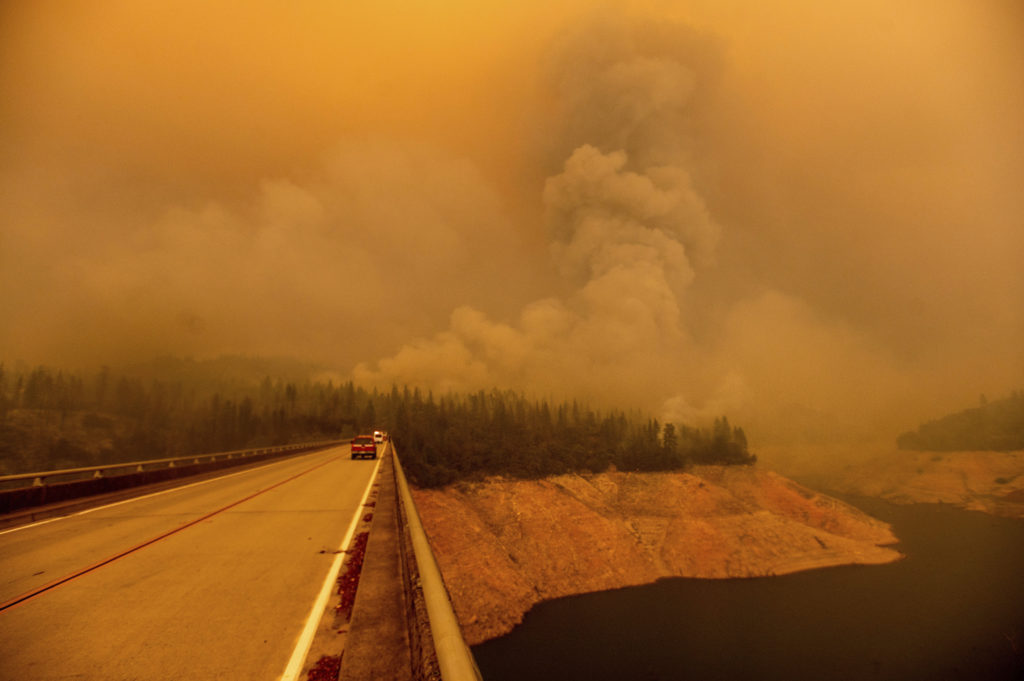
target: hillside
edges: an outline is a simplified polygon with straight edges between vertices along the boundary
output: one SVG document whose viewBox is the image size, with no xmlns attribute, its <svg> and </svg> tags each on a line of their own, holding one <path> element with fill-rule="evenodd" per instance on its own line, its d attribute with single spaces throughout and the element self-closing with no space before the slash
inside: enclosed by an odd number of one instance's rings
<svg viewBox="0 0 1024 681">
<path fill-rule="evenodd" d="M 827 481 L 828 487 L 844 493 L 880 497 L 896 503 L 944 503 L 1001 516 L 1024 518 L 1024 452 L 980 452 L 928 453 L 892 453 L 849 468 Z"/>
<path fill-rule="evenodd" d="M 980 405 L 924 423 L 915 430 L 901 434 L 896 441 L 900 449 L 923 451 L 1008 451 L 1024 449 L 1024 392 L 1015 392 L 1008 397 L 989 401 L 982 396 Z"/>
<path fill-rule="evenodd" d="M 1024 452 L 961 451 L 953 452 L 916 452 L 900 451 L 890 444 L 875 443 L 858 445 L 759 447 L 760 459 L 774 470 L 815 488 L 843 494 L 883 498 L 894 503 L 942 503 L 1001 516 L 1024 518 Z"/>
<path fill-rule="evenodd" d="M 688 472 L 572 474 L 537 480 L 492 479 L 414 492 L 416 503 L 435 550 L 469 643 L 474 644 L 509 631 L 535 603 L 562 596 L 647 583 L 666 577 L 730 578 L 764 576 L 845 564 L 879 564 L 899 559 L 900 553 L 885 546 L 897 542 L 889 527 L 848 505 L 812 491 L 774 473 L 754 467 L 701 466 Z"/>
</svg>

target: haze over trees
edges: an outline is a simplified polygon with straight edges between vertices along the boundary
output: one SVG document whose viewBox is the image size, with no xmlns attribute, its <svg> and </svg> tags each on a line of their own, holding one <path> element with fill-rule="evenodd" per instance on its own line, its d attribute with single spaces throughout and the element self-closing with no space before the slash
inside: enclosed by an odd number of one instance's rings
<svg viewBox="0 0 1024 681">
<path fill-rule="evenodd" d="M 495 390 L 464 395 L 449 395 L 437 400 L 414 391 L 394 389 L 386 403 L 393 409 L 393 430 L 402 460 L 411 478 L 420 486 L 439 486 L 461 479 L 497 474 L 523 478 L 534 478 L 569 472 L 600 472 L 612 467 L 632 471 L 660 471 L 681 469 L 693 464 L 751 464 L 757 459 L 748 452 L 746 436 L 742 428 L 733 428 L 726 417 L 717 417 L 712 428 L 698 428 L 672 424 L 618 411 L 598 412 L 574 402 L 553 403 L 533 401 L 513 392 Z"/>
<path fill-rule="evenodd" d="M 337 438 L 347 424 L 349 430 L 373 423 L 373 414 L 363 414 L 367 397 L 352 385 L 343 386 L 294 378 L 298 371 L 282 371 L 289 377 L 256 379 L 242 376 L 253 369 L 253 360 L 229 360 L 206 366 L 187 360 L 163 360 L 128 371 L 117 371 L 105 367 L 93 373 L 74 373 L 41 367 L 10 369 L 0 366 L 0 470 L 9 473 L 150 459 Z"/>
<path fill-rule="evenodd" d="M 897 444 L 900 449 L 924 451 L 970 451 L 974 450 L 1007 451 L 1024 449 L 1024 391 L 1014 391 L 1009 397 L 989 401 L 983 394 L 979 401 L 979 406 L 948 415 L 922 424 L 916 430 L 903 433 L 897 439 Z"/>
<path fill-rule="evenodd" d="M 703 463 L 748 464 L 756 459 L 748 452 L 746 434 L 721 416 L 708 429 L 660 422 L 638 413 L 600 412 L 575 402 L 533 401 L 513 392 L 496 391 L 438 396 L 395 386 L 388 393 L 362 388 L 353 383 L 311 379 L 303 367 L 285 367 L 245 358 L 224 358 L 207 364 L 167 358 L 126 372 L 103 368 L 90 374 L 37 367 L 0 368 L 0 474 L 84 466 L 340 438 L 378 428 L 390 430 L 409 476 L 421 486 L 438 486 L 457 480 L 494 474 L 522 477 L 536 477 L 572 471 L 602 471 L 610 468 L 639 471 L 670 470 Z M 278 369 L 285 378 L 254 378 L 254 371 Z"/>
</svg>

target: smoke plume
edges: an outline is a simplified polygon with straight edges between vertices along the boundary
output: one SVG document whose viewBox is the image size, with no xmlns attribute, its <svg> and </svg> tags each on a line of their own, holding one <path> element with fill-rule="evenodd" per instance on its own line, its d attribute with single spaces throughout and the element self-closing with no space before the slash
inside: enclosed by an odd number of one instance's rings
<svg viewBox="0 0 1024 681">
<path fill-rule="evenodd" d="M 453 313 L 450 328 L 432 339 L 419 341 L 370 368 L 364 364 L 355 369 L 358 380 L 380 383 L 413 379 L 442 388 L 466 389 L 502 385 L 536 394 L 565 396 L 575 391 L 606 404 L 645 403 L 678 387 L 694 369 L 694 352 L 679 304 L 700 269 L 713 262 L 720 231 L 699 194 L 685 160 L 686 112 L 696 87 L 694 70 L 670 53 L 641 54 L 635 47 L 641 35 L 629 35 L 603 22 L 565 40 L 551 82 L 564 88 L 559 93 L 569 130 L 591 130 L 595 139 L 574 149 L 559 173 L 546 179 L 542 194 L 551 258 L 571 291 L 563 298 L 549 297 L 528 304 L 514 324 L 492 321 L 481 311 L 464 306 Z"/>
<path fill-rule="evenodd" d="M 892 426 L 891 414 L 913 389 L 911 374 L 894 353 L 846 320 L 817 314 L 810 302 L 762 283 L 729 298 L 714 290 L 723 276 L 714 270 L 723 233 L 698 185 L 716 189 L 714 162 L 705 156 L 698 135 L 709 131 L 708 112 L 722 72 L 724 58 L 716 41 L 685 26 L 629 20 L 617 15 L 600 17 L 564 38 L 548 62 L 562 139 L 549 145 L 555 150 L 573 146 L 560 172 L 547 178 L 542 193 L 550 255 L 569 291 L 563 296 L 542 299 L 526 306 L 517 320 L 504 324 L 471 307 L 454 312 L 449 329 L 430 339 L 419 340 L 373 366 L 364 363 L 355 368 L 358 379 L 383 384 L 411 378 L 437 388 L 473 389 L 502 384 L 539 395 L 585 395 L 601 404 L 640 404 L 667 420 L 700 423 L 724 412 L 740 416 L 757 431 L 791 439 L 859 436 Z M 702 290 L 690 290 L 707 277 L 709 284 Z M 730 273 L 735 282 L 754 278 Z"/>
<path fill-rule="evenodd" d="M 885 438 L 987 393 L 995 396 L 1024 386 L 1024 228 L 1024 93 L 1024 18 L 1015 0 L 957 1 L 926 9 L 877 1 L 688 2 L 685 7 L 558 0 L 541 10 L 529 3 L 349 4 L 312 0 L 301 7 L 253 2 L 244 14 L 187 1 L 166 7 L 125 1 L 39 0 L 0 5 L 0 359 L 85 368 L 144 360 L 153 356 L 288 355 L 388 389 L 393 382 L 434 390 L 512 388 L 538 397 L 581 398 L 595 405 L 644 409 L 666 420 L 696 422 L 726 413 L 757 442 L 873 435 Z"/>
</svg>

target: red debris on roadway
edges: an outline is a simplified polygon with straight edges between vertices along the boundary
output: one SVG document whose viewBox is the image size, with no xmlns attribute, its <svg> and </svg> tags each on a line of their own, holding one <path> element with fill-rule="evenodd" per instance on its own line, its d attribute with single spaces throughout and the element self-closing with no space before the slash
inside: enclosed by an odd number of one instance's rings
<svg viewBox="0 0 1024 681">
<path fill-rule="evenodd" d="M 309 670 L 307 674 L 307 681 L 337 681 L 340 670 L 342 655 L 328 656 L 324 655 L 318 660 L 314 667 Z"/>
<path fill-rule="evenodd" d="M 342 597 L 335 611 L 346 620 L 350 618 L 365 554 L 369 532 L 361 532 L 356 536 L 352 548 L 348 551 L 349 555 L 345 572 L 338 577 L 338 594 Z"/>
</svg>

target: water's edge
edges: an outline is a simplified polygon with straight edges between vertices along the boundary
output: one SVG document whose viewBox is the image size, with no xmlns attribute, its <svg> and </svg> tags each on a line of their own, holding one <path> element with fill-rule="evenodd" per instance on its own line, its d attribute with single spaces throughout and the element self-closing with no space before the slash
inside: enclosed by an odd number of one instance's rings
<svg viewBox="0 0 1024 681">
<path fill-rule="evenodd" d="M 557 599 L 535 606 L 512 633 L 473 647 L 480 667 L 487 681 L 507 679 L 820 679 L 823 673 L 839 679 L 1024 679 L 1024 521 L 1000 518 L 943 505 L 898 506 L 875 498 L 840 496 L 843 500 L 892 525 L 906 559 L 888 565 L 836 567 L 770 578 L 711 580 L 673 578 L 642 586 Z"/>
</svg>

